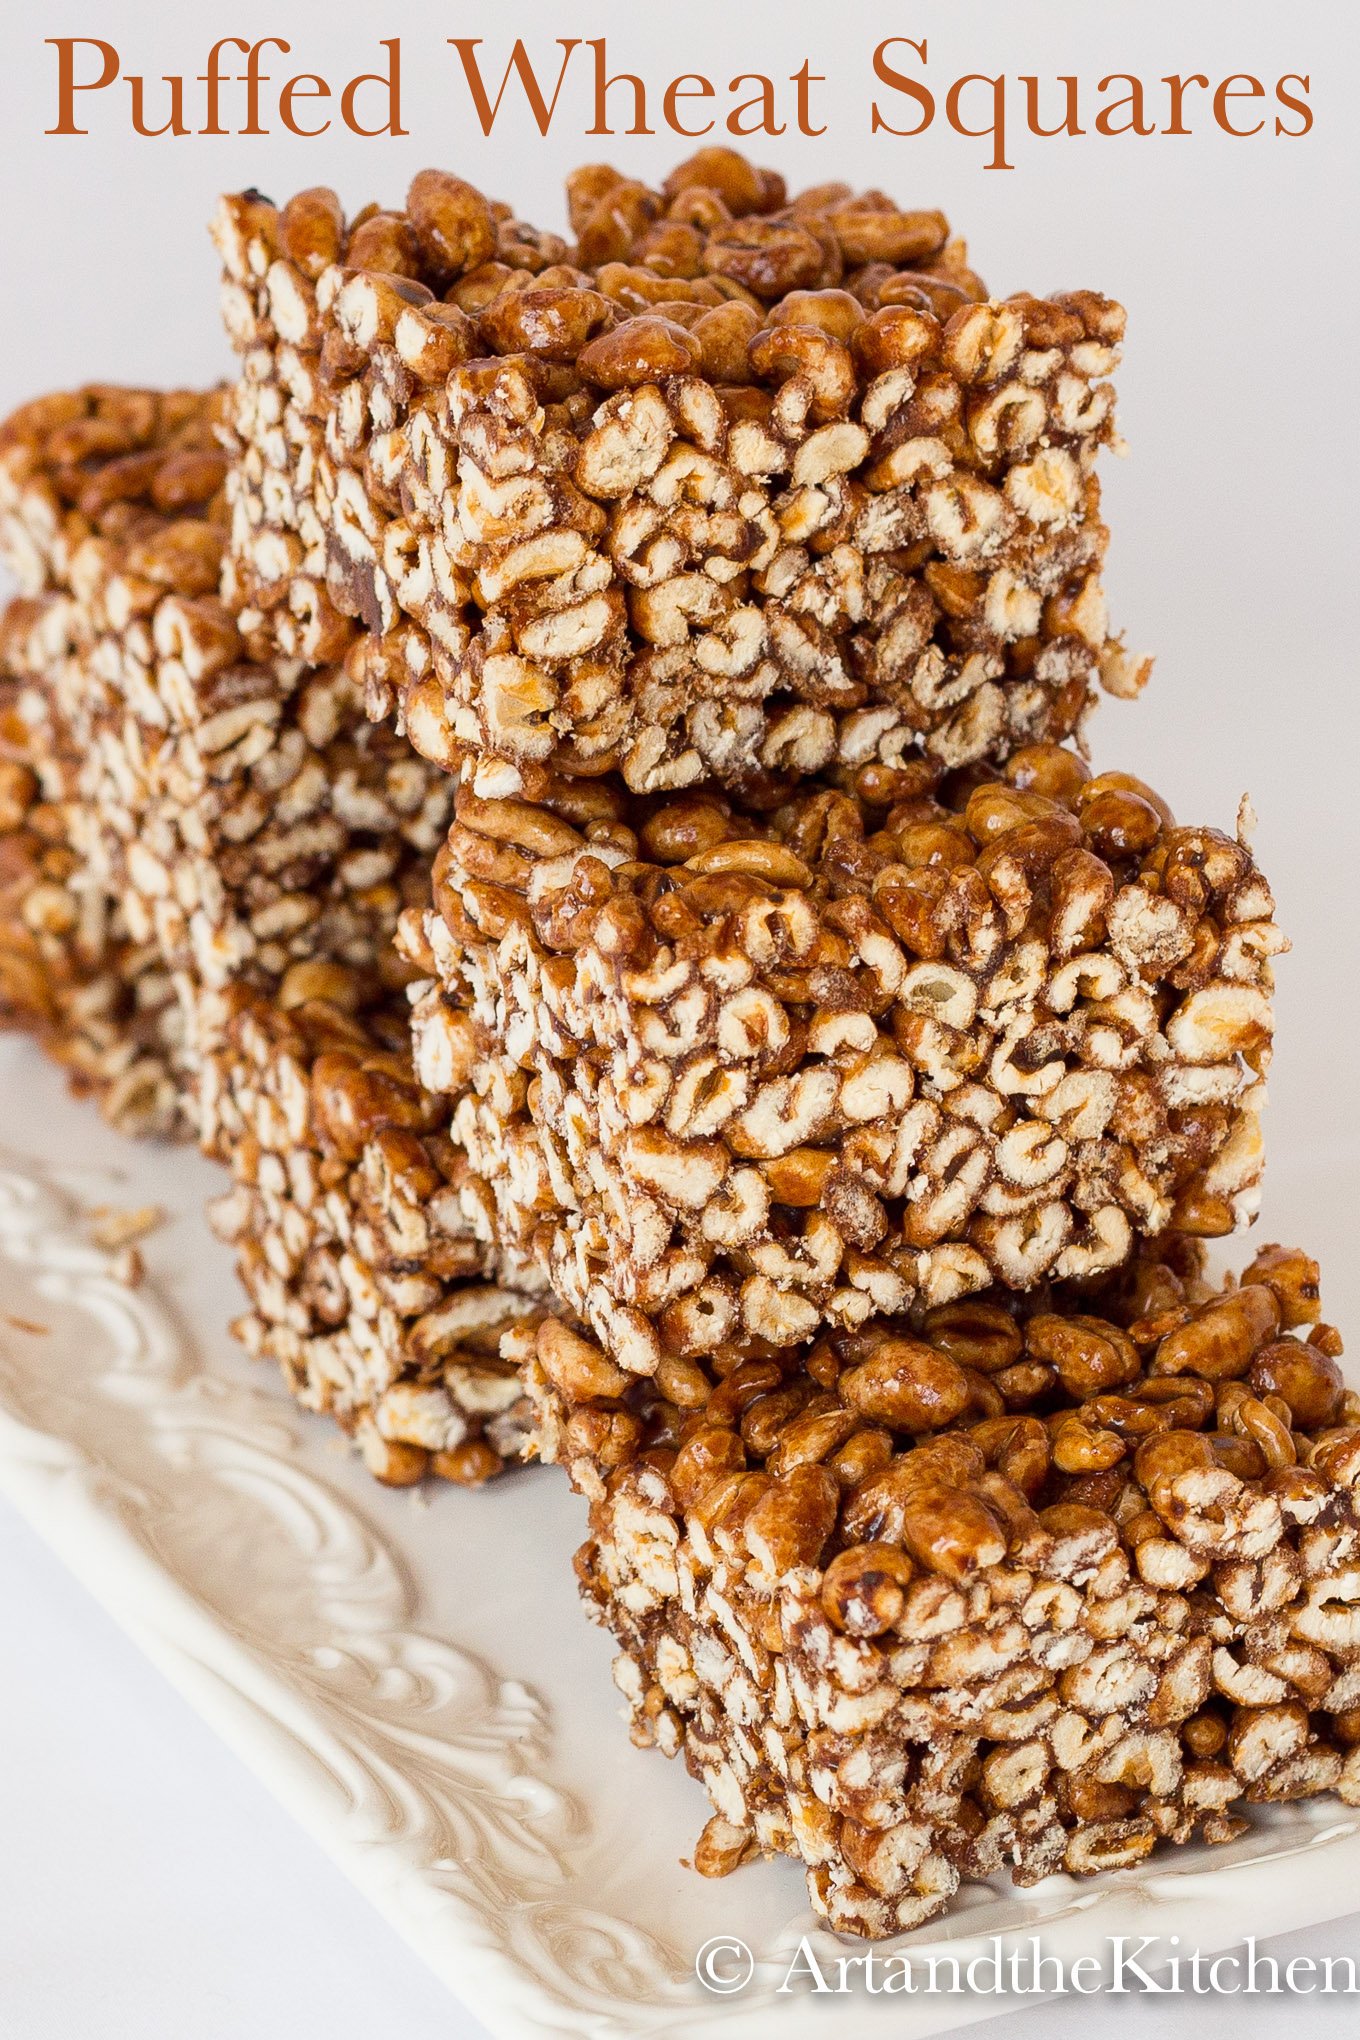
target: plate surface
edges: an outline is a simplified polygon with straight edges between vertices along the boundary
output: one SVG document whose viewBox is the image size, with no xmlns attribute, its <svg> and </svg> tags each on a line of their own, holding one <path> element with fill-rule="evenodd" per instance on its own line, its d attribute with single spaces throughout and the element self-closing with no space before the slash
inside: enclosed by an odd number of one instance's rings
<svg viewBox="0 0 1360 2040">
<path fill-rule="evenodd" d="M 778 1990 L 805 1933 L 825 1962 L 855 1949 L 818 1930 L 793 1863 L 757 1864 L 716 1885 L 684 1866 L 707 1806 L 680 1766 L 632 1749 L 618 1720 L 608 1640 L 580 1617 L 569 1558 L 584 1530 L 582 1506 L 552 1469 L 526 1469 L 481 1492 L 390 1493 L 375 1487 L 328 1424 L 306 1416 L 232 1345 L 227 1326 L 239 1303 L 227 1251 L 209 1233 L 201 1208 L 222 1179 L 195 1154 L 140 1148 L 108 1132 L 25 1043 L 0 1046 L 0 1488 L 416 1949 L 498 2035 L 749 2035 L 827 2034 L 826 2008 L 805 1988 Z M 1228 1850 L 1186 1849 L 1107 1880 L 972 1887 L 949 1918 L 889 1946 L 915 1956 L 945 1948 L 965 1963 L 995 1936 L 1040 1938 L 1045 1954 L 1107 1954 L 1109 1936 L 1180 1935 L 1181 1948 L 1219 1949 L 1349 1912 L 1360 1884 L 1360 1814 L 1327 1800 L 1271 1812 Z M 854 1994 L 855 2029 L 926 2035 L 1007 2009 L 1007 1996 Z M 169 1215 L 144 1245 L 146 1281 L 123 1288 L 88 1235 L 91 1208 L 149 1205 Z M 749 1987 L 729 1997 L 707 1994 L 694 1979 L 695 1953 L 713 1936 L 738 1936 L 756 1958 Z"/>
</svg>

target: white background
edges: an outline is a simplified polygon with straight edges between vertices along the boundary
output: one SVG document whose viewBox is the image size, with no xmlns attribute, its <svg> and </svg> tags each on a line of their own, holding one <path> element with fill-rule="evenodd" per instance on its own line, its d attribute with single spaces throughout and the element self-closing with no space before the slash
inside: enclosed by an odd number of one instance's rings
<svg viewBox="0 0 1360 2040">
<path fill-rule="evenodd" d="M 373 197 L 394 205 L 423 163 L 452 167 L 546 225 L 561 225 L 560 176 L 574 163 L 606 157 L 638 175 L 658 176 L 689 147 L 671 139 L 582 138 L 591 117 L 571 73 L 547 141 L 518 106 L 483 140 L 446 35 L 480 35 L 497 78 L 518 32 L 555 72 L 554 34 L 608 35 L 610 68 L 638 71 L 658 96 L 676 72 L 788 74 L 810 56 L 827 136 L 760 141 L 752 151 L 799 183 L 840 176 L 948 211 L 995 290 L 1097 286 L 1123 298 L 1131 314 L 1120 414 L 1132 458 L 1107 468 L 1107 511 L 1116 536 L 1107 578 L 1115 621 L 1159 662 L 1140 705 L 1106 704 L 1090 733 L 1097 764 L 1141 772 L 1185 818 L 1229 825 L 1245 788 L 1261 815 L 1257 848 L 1297 948 L 1281 965 L 1264 1237 L 1303 1241 L 1322 1257 L 1328 1315 L 1360 1326 L 1355 1180 L 1360 1092 L 1354 1048 L 1357 972 L 1357 457 L 1356 34 L 1339 0 L 1270 7 L 1223 0 L 1070 0 L 919 0 L 912 6 L 701 0 L 674 9 L 389 1 L 337 22 L 333 6 L 282 0 L 264 8 L 74 0 L 41 20 L 10 5 L 0 56 L 0 273 L 6 286 L 0 407 L 85 379 L 202 383 L 228 372 L 205 224 L 218 189 L 254 184 L 281 200 L 300 186 L 331 181 L 352 209 Z M 479 2032 L 11 1516 L 0 1524 L 0 2028 L 5 2040 L 250 2040 L 450 2036 Z M 1077 75 L 1087 89 L 1108 72 L 1310 74 L 1315 128 L 1303 138 L 1015 139 L 1013 172 L 986 172 L 987 145 L 936 129 L 917 140 L 869 139 L 870 51 L 887 34 L 929 38 L 928 80 L 939 90 L 962 71 Z M 123 84 L 89 96 L 88 139 L 45 137 L 56 103 L 51 33 L 103 35 L 147 81 L 150 118 L 164 119 L 163 72 L 198 73 L 217 35 L 282 36 L 294 46 L 272 69 L 321 71 L 336 83 L 376 63 L 379 36 L 403 37 L 405 140 L 134 137 Z M 1179 2033 L 1269 2033 L 1301 2014 L 1324 2031 L 1354 2030 L 1354 2007 L 1198 2001 L 1127 2002 L 1125 2018 Z M 1015 2037 L 1101 2028 L 1114 2007 L 1080 2003 L 1008 2019 Z M 1360 1917 L 1291 1940 L 1287 1952 L 1360 1954 Z"/>
</svg>

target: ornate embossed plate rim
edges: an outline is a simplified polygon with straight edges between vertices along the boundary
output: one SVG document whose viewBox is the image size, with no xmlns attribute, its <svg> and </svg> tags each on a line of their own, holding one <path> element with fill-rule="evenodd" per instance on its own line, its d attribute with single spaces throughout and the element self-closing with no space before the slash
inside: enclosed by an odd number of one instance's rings
<svg viewBox="0 0 1360 2040">
<path fill-rule="evenodd" d="M 136 1477 L 78 1441 L 60 1421 L 32 1422 L 31 1391 L 54 1358 L 45 1341 L 5 1342 L 0 1353 L 0 1487 L 168 1677 L 300 1821 L 397 1930 L 494 2031 L 508 2035 L 772 2034 L 817 2016 L 813 2000 L 775 1990 L 807 1917 L 792 1918 L 764 1948 L 752 1989 L 738 1998 L 702 1998 L 688 1973 L 690 1953 L 593 1904 L 579 1866 L 594 1823 L 548 1776 L 549 1721 L 537 1696 L 455 1642 L 419 1628 L 419 1589 L 401 1553 L 349 1500 L 299 1463 L 276 1400 L 214 1374 L 152 1288 L 120 1289 L 39 1163 L 0 1164 L 0 1309 L 16 1288 L 94 1321 L 105 1343 L 90 1342 L 88 1393 L 102 1397 L 136 1459 Z M 1360 1819 L 1332 1802 L 1318 1809 L 1284 1809 L 1245 1843 L 1211 1858 L 1201 1851 L 1085 1886 L 1060 1878 L 1029 1894 L 979 1891 L 958 1913 L 905 1941 L 913 1953 L 946 1948 L 966 1962 L 991 1937 L 1042 1933 L 1044 1949 L 1071 1959 L 1116 1935 L 1177 1934 L 1207 1951 L 1337 1917 L 1360 1879 Z M 212 1606 L 201 1579 L 174 1570 L 154 1536 L 157 1507 L 190 1482 L 220 1510 L 265 1507 L 299 1554 L 329 1636 L 320 1648 L 264 1628 L 248 1639 Z M 894 2031 L 923 2035 L 995 2015 L 1013 1998 L 892 1999 Z M 741 1932 L 741 1880 L 729 1888 L 733 1931 Z M 846 1946 L 819 1934 L 818 1945 L 834 1956 Z"/>
</svg>

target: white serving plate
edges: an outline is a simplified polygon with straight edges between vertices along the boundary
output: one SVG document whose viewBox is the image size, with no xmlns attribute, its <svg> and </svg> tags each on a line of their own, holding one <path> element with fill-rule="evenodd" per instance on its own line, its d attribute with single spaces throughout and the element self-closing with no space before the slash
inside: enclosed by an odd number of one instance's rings
<svg viewBox="0 0 1360 2040">
<path fill-rule="evenodd" d="M 208 1232 L 201 1206 L 221 1180 L 196 1154 L 140 1147 L 109 1132 L 26 1043 L 0 1042 L 0 1489 L 435 1970 L 497 2035 L 652 2035 L 827 2035 L 827 2008 L 810 1992 L 777 1990 L 804 1933 L 826 1959 L 857 1950 L 817 1928 L 793 1863 L 754 1864 L 724 1883 L 705 1883 L 683 1864 L 708 1809 L 681 1767 L 632 1749 L 618 1719 L 606 1638 L 581 1619 L 569 1559 L 583 1532 L 583 1508 L 553 1469 L 527 1469 L 482 1492 L 389 1493 L 372 1483 L 329 1425 L 304 1415 L 233 1346 L 226 1327 L 239 1302 L 227 1252 Z M 1235 1846 L 1167 1853 L 1138 1872 L 1085 1883 L 1058 1877 L 1030 1891 L 974 1886 L 951 1916 L 893 1945 L 913 1954 L 946 1947 L 966 1960 L 993 1936 L 1039 1936 L 1046 1954 L 1103 1953 L 1111 1935 L 1170 1935 L 1207 1952 L 1351 1912 L 1360 1888 L 1360 1814 L 1327 1800 L 1270 1812 Z M 854 2028 L 921 2036 L 1007 2010 L 1007 1996 L 856 1996 Z M 81 1210 L 152 1203 L 173 1215 L 144 1245 L 148 1279 L 133 1292 L 113 1281 Z M 706 1993 L 693 1977 L 696 1951 L 717 1935 L 738 1935 L 757 1959 L 750 1987 L 727 1998 Z"/>
</svg>

